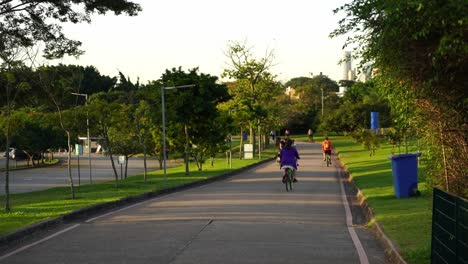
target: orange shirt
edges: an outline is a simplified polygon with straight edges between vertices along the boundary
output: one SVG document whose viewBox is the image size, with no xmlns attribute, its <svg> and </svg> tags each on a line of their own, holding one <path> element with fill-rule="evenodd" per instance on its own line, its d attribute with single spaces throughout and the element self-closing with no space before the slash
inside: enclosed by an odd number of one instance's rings
<svg viewBox="0 0 468 264">
<path fill-rule="evenodd" d="M 332 142 L 328 140 L 324 140 L 322 143 L 322 150 L 331 150 L 332 148 Z"/>
</svg>

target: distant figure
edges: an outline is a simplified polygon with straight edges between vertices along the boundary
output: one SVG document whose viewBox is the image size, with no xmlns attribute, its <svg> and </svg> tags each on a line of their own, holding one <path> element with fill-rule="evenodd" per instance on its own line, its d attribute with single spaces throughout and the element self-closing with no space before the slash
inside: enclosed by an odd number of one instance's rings
<svg viewBox="0 0 468 264">
<path fill-rule="evenodd" d="M 290 134 L 290 132 L 287 128 L 285 131 L 285 134 L 286 138 L 289 138 Z"/>
<path fill-rule="evenodd" d="M 313 142 L 313 132 L 311 128 L 309 128 L 307 135 L 308 135 L 309 141 L 309 142 Z"/>
<path fill-rule="evenodd" d="M 330 158 L 331 161 L 331 157 L 332 143 L 328 138 L 329 137 L 325 137 L 325 139 L 322 143 L 323 158 L 324 162 L 326 160 L 326 156 L 327 154 Z"/>
</svg>

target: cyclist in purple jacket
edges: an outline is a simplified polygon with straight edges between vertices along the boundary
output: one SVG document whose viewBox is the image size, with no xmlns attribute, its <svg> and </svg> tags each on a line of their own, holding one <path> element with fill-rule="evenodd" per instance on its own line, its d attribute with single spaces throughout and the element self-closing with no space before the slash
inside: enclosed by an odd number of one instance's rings
<svg viewBox="0 0 468 264">
<path fill-rule="evenodd" d="M 286 169 L 283 169 L 283 166 L 291 166 L 294 168 L 293 173 L 293 181 L 297 183 L 297 180 L 295 176 L 295 172 L 297 169 L 297 160 L 300 159 L 299 153 L 295 147 L 293 147 L 293 140 L 289 139 L 287 139 L 285 145 L 281 150 L 279 154 L 280 161 L 280 165 L 283 170 L 283 182 L 285 181 L 286 173 L 287 173 Z"/>
</svg>

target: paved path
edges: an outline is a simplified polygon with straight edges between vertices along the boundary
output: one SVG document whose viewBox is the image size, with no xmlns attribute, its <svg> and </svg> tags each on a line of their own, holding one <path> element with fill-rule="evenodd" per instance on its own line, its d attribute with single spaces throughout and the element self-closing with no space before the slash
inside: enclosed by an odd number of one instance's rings
<svg viewBox="0 0 468 264">
<path fill-rule="evenodd" d="M 273 162 L 267 163 L 228 179 L 189 190 L 171 194 L 128 207 L 97 218 L 65 226 L 60 233 L 54 232 L 43 237 L 35 244 L 21 245 L 10 255 L 0 256 L 0 263 L 187 263 L 269 263 L 325 263 L 329 264 L 344 263 L 384 263 L 383 251 L 368 230 L 358 227 L 354 228 L 347 225 L 340 184 L 334 167 L 327 168 L 322 165 L 320 146 L 299 142 L 298 149 L 302 157 L 298 173 L 299 182 L 293 192 L 286 192 L 280 180 L 280 172 L 277 164 Z M 361 258 L 350 234 L 356 230 L 358 237 L 357 244 L 362 244 L 365 250 Z"/>
<path fill-rule="evenodd" d="M 69 181 L 66 157 L 62 154 L 56 156 L 62 160 L 61 165 L 48 166 L 15 170 L 10 171 L 10 193 L 19 193 L 37 191 L 60 186 L 69 186 Z M 92 157 L 91 177 L 93 182 L 112 181 L 115 177 L 109 157 L 93 154 Z M 75 185 L 86 184 L 90 183 L 89 161 L 87 156 L 79 158 L 79 168 L 76 156 L 72 156 L 72 176 Z M 128 176 L 144 173 L 144 165 L 143 158 L 139 158 L 131 157 L 129 161 L 127 172 Z M 154 171 L 159 169 L 159 162 L 153 158 L 147 160 L 147 171 Z M 0 170 L 0 195 L 5 195 L 5 172 Z M 118 157 L 114 157 L 115 164 L 119 178 L 125 171 L 125 164 L 122 169 L 118 163 Z M 0 158 L 0 168 L 5 168 L 5 158 Z M 168 160 L 168 166 L 173 166 L 174 160 Z M 10 161 L 13 169 L 17 161 Z M 25 165 L 27 161 L 19 161 L 20 165 Z"/>
</svg>

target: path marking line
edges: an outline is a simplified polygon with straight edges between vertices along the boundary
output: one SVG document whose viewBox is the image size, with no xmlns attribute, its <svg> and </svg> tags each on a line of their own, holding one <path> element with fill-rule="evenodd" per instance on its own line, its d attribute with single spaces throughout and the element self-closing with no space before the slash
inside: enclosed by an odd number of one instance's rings
<svg viewBox="0 0 468 264">
<path fill-rule="evenodd" d="M 22 247 L 11 252 L 0 257 L 0 261 L 1 261 L 11 256 L 30 248 L 41 243 L 46 241 L 55 237 L 71 230 L 79 226 L 81 224 L 76 224 L 74 225 L 69 227 L 51 235 L 40 240 L 30 244 Z"/>
<path fill-rule="evenodd" d="M 349 205 L 344 188 L 342 180 L 342 171 L 341 169 L 337 167 L 342 199 L 346 215 L 346 222 L 348 229 L 348 231 L 352 239 L 354 245 L 356 249 L 359 256 L 360 263 L 363 264 L 369 264 L 369 262 L 368 258 L 356 232 L 353 227 L 351 210 L 350 209 Z"/>
</svg>

